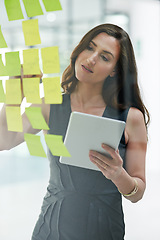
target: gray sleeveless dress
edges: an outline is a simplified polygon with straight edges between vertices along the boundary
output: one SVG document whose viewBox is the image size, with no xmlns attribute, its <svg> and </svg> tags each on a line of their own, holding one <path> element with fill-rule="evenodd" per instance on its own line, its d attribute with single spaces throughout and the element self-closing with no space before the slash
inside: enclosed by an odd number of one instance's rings
<svg viewBox="0 0 160 240">
<path fill-rule="evenodd" d="M 59 157 L 53 156 L 48 149 L 48 157 L 50 161 L 50 179 L 46 195 L 44 198 L 40 214 L 33 233 L 32 240 L 124 240 L 124 220 L 121 195 L 118 191 L 116 186 L 109 180 L 105 178 L 101 172 L 62 164 L 59 161 Z M 69 119 L 71 112 L 70 95 L 63 94 L 63 104 L 55 104 L 51 105 L 49 125 L 50 129 L 49 134 L 65 135 Z M 126 121 L 128 110 L 118 112 L 107 106 L 102 116 Z M 126 148 L 124 134 L 123 135 L 119 147 L 120 154 L 124 161 L 124 168 L 125 166 L 125 150 Z"/>
</svg>

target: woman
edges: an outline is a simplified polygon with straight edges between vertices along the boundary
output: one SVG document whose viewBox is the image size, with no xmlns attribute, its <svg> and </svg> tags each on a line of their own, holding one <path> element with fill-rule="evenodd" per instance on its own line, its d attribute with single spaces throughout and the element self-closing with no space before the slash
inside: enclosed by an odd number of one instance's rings
<svg viewBox="0 0 160 240">
<path fill-rule="evenodd" d="M 118 149 L 115 150 L 102 143 L 102 147 L 112 156 L 109 158 L 93 150 L 90 151 L 89 156 L 90 159 L 101 171 L 96 171 L 60 164 L 59 157 L 53 156 L 49 150 L 48 155 L 50 162 L 50 178 L 47 193 L 44 199 L 40 215 L 33 233 L 32 240 L 60 240 L 120 240 L 124 239 L 125 230 L 122 206 L 122 195 L 132 202 L 138 202 L 142 197 L 145 190 L 145 159 L 147 144 L 147 125 L 149 121 L 149 114 L 141 99 L 137 79 L 137 72 L 134 54 L 131 42 L 127 33 L 119 27 L 111 24 L 102 24 L 89 31 L 82 39 L 71 55 L 71 60 L 70 64 L 64 72 L 62 78 L 62 86 L 64 90 L 62 105 L 57 104 L 47 105 L 43 102 L 41 106 L 43 115 L 50 128 L 49 134 L 65 135 L 71 111 L 77 111 L 126 121 L 126 126 Z M 24 138 L 22 133 L 7 132 L 7 126 L 5 116 L 5 104 L 0 115 L 0 150 L 9 149 L 23 142 Z M 24 132 L 35 133 L 39 131 L 32 128 L 25 114 L 24 113 L 23 118 Z"/>
</svg>

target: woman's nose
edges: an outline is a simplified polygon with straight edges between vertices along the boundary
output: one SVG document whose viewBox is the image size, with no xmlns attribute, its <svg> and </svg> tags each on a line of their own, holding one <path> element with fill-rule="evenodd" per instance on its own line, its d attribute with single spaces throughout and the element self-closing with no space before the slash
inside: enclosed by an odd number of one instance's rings
<svg viewBox="0 0 160 240">
<path fill-rule="evenodd" d="M 90 64 L 95 65 L 96 63 L 97 58 L 97 54 L 95 53 L 93 53 L 89 58 L 88 56 L 87 62 Z"/>
</svg>

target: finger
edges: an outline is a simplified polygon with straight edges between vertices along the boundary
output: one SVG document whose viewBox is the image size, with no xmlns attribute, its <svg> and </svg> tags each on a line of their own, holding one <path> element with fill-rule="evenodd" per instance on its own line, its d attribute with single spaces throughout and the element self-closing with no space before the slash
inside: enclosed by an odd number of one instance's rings
<svg viewBox="0 0 160 240">
<path fill-rule="evenodd" d="M 123 165 L 123 160 L 120 155 L 119 152 L 118 148 L 117 150 L 115 150 L 109 146 L 105 144 L 102 144 L 103 148 L 109 153 L 114 161 L 110 161 L 113 167 L 113 165 L 117 166 L 116 165 L 118 166 Z"/>
<path fill-rule="evenodd" d="M 109 163 L 111 159 L 110 157 L 100 153 L 96 151 L 91 150 L 89 154 L 91 156 L 92 156 L 105 163 L 105 164 L 109 164 Z"/>
<path fill-rule="evenodd" d="M 90 159 L 92 163 L 93 163 L 102 171 L 107 170 L 109 167 L 109 165 L 108 165 L 99 159 L 95 157 L 90 155 Z"/>
<path fill-rule="evenodd" d="M 118 152 L 114 149 L 106 144 L 103 143 L 102 146 L 102 148 L 110 154 L 113 159 L 115 159 L 119 153 L 120 152 Z"/>
<path fill-rule="evenodd" d="M 100 166 L 105 169 L 111 165 L 112 165 L 111 163 L 111 159 L 107 157 L 102 154 L 99 153 L 95 151 L 90 151 L 89 158 L 90 156 L 91 161 L 95 161 L 93 162 L 97 164 Z"/>
</svg>

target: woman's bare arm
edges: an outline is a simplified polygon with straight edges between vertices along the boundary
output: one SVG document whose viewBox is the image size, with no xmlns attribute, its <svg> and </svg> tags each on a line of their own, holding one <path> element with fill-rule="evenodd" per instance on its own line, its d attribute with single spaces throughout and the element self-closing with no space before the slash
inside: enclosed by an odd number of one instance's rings
<svg viewBox="0 0 160 240">
<path fill-rule="evenodd" d="M 0 115 L 0 151 L 4 150 L 8 150 L 24 142 L 24 133 L 30 133 L 35 134 L 39 132 L 41 130 L 35 129 L 33 129 L 25 113 L 25 111 L 22 116 L 23 128 L 23 132 L 18 132 L 8 131 L 8 128 L 6 118 L 6 104 L 4 104 L 1 110 Z M 32 106 L 41 107 L 41 110 L 44 117 L 48 124 L 49 118 L 50 105 L 48 105 L 44 103 L 44 99 L 42 99 L 42 104 L 34 104 L 30 106 Z M 10 105 L 14 107 L 16 105 Z"/>
<path fill-rule="evenodd" d="M 129 200 L 133 202 L 136 202 L 140 200 L 143 196 L 145 189 L 146 185 L 145 172 L 145 162 L 147 146 L 147 134 L 145 126 L 143 114 L 137 109 L 133 108 L 130 108 L 127 119 L 126 126 L 125 136 L 127 141 L 126 160 L 126 171 L 123 167 L 121 173 L 118 178 L 114 179 L 113 181 L 117 186 L 120 192 Z M 128 194 L 132 192 L 135 187 L 135 179 L 137 182 L 138 186 L 138 190 L 136 194 L 129 196 L 131 195 Z"/>
<path fill-rule="evenodd" d="M 145 181 L 145 161 L 147 145 L 147 135 L 144 120 L 143 114 L 139 110 L 134 108 L 130 108 L 127 119 L 125 133 L 125 137 L 127 142 L 126 159 L 126 169 L 123 168 L 123 161 L 119 154 L 119 152 L 104 144 L 101 146 L 110 154 L 111 158 L 109 158 L 95 151 L 90 151 L 90 159 L 93 163 L 97 165 L 105 177 L 111 180 L 117 187 L 122 194 L 128 199 L 133 202 L 136 202 L 140 200 L 144 194 L 146 182 Z M 131 194 L 134 189 L 136 190 L 136 194 Z M 135 179 L 138 185 L 138 189 L 135 184 Z"/>
</svg>

